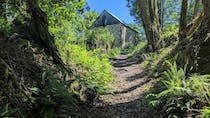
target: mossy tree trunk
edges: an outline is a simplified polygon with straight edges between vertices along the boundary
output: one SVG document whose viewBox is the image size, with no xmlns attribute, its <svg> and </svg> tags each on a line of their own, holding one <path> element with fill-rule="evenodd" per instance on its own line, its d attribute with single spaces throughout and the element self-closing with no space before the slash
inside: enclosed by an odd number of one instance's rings
<svg viewBox="0 0 210 118">
<path fill-rule="evenodd" d="M 197 34 L 199 33 L 200 37 L 194 39 L 199 42 L 199 50 L 196 56 L 197 56 L 197 60 L 196 60 L 198 64 L 198 68 L 197 70 L 202 73 L 206 74 L 210 72 L 210 56 L 209 58 L 210 52 L 210 34 L 209 36 L 210 30 L 209 31 L 210 23 L 210 4 L 209 0 L 203 0 L 204 16 L 203 20 L 199 28 L 199 30 Z"/>
<path fill-rule="evenodd" d="M 155 51 L 161 48 L 161 41 L 162 37 L 161 34 L 161 29 L 159 20 L 158 7 L 158 1 L 156 0 L 138 0 L 139 10 L 140 8 L 140 13 L 142 20 L 144 28 L 148 42 L 147 50 L 150 51 Z"/>
<path fill-rule="evenodd" d="M 196 0 L 194 6 L 193 17 L 194 19 L 189 23 L 188 24 L 186 28 L 187 31 L 186 32 L 187 34 L 185 35 L 189 36 L 193 34 L 195 33 L 193 32 L 197 32 L 196 31 L 200 26 L 200 25 L 202 22 L 204 18 L 204 12 L 198 9 L 202 9 L 200 8 L 202 7 L 200 3 L 202 2 L 200 0 Z"/>
<path fill-rule="evenodd" d="M 200 16 L 195 18 L 193 21 L 191 28 L 192 31 L 188 31 L 187 38 L 184 39 L 180 42 L 175 51 L 177 59 L 176 60 L 179 64 L 183 66 L 186 64 L 188 64 L 188 69 L 190 72 L 194 72 L 202 74 L 208 74 L 210 71 L 210 48 L 210 29 L 209 31 L 210 23 L 210 4 L 209 0 L 203 0 L 203 11 L 200 15 Z"/>
<path fill-rule="evenodd" d="M 207 23 L 208 27 L 210 27 L 210 1 L 208 0 L 203 0 L 204 12 L 205 19 Z"/>
<path fill-rule="evenodd" d="M 187 28 L 186 30 L 187 26 L 187 14 L 188 0 L 182 0 L 181 11 L 180 21 L 179 28 L 179 37 L 181 40 L 185 38 L 186 38 L 187 34 L 186 36 L 187 32 Z"/>
<path fill-rule="evenodd" d="M 28 39 L 33 40 L 41 47 L 45 49 L 45 52 L 52 56 L 53 57 L 53 61 L 58 64 L 62 64 L 63 66 L 63 63 L 60 57 L 57 49 L 55 45 L 54 39 L 49 32 L 48 28 L 48 24 L 47 15 L 39 6 L 37 0 L 27 0 L 26 3 L 27 7 L 27 11 L 31 16 L 31 18 L 29 22 L 29 25 L 25 26 L 26 27 L 24 33 Z"/>
<path fill-rule="evenodd" d="M 194 11 L 193 15 L 195 15 L 192 17 L 196 18 L 198 15 L 199 8 L 200 2 L 200 0 L 195 0 Z"/>
</svg>

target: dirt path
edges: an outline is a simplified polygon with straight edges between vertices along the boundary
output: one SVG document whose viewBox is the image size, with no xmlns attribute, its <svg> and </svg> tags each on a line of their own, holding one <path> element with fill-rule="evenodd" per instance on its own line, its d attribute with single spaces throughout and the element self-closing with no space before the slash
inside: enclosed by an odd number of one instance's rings
<svg viewBox="0 0 210 118">
<path fill-rule="evenodd" d="M 143 98 L 144 93 L 152 86 L 155 81 L 156 80 L 149 79 L 145 73 L 140 67 L 140 65 L 137 60 L 136 62 L 134 59 L 130 58 L 129 59 L 127 55 L 121 55 L 114 59 L 111 60 L 115 68 L 114 71 L 114 76 L 116 77 L 116 81 L 113 84 L 115 91 L 113 94 L 109 94 L 101 95 L 98 100 L 95 101 L 95 106 L 88 111 L 87 113 L 87 117 L 92 118 L 153 118 L 157 117 L 155 114 L 155 112 L 150 110 L 145 102 Z"/>
</svg>

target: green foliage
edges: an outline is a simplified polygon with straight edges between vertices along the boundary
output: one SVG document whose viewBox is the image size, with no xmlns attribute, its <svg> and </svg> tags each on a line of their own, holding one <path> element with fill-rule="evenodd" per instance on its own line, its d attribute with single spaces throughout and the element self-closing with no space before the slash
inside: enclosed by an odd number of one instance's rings
<svg viewBox="0 0 210 118">
<path fill-rule="evenodd" d="M 125 49 L 127 50 L 125 51 L 129 53 L 129 56 L 133 56 L 142 54 L 143 52 L 144 54 L 144 50 L 147 44 L 147 42 L 145 39 L 144 41 L 140 41 L 136 46 L 131 46 L 127 48 L 129 49 Z M 124 52 L 124 51 L 123 50 L 123 52 Z"/>
<path fill-rule="evenodd" d="M 162 96 L 166 95 L 165 94 L 170 96 L 177 95 L 182 95 L 185 90 L 186 89 L 182 89 L 182 88 L 186 88 L 185 77 L 185 69 L 183 70 L 182 68 L 178 69 L 176 64 L 175 61 L 172 65 L 170 62 L 166 61 L 167 62 L 165 63 L 169 65 L 169 69 L 163 73 L 163 76 L 164 80 L 162 81 L 167 89 L 167 91 L 161 92 L 158 97 L 159 99 Z"/>
<path fill-rule="evenodd" d="M 200 117 L 205 118 L 209 118 L 210 116 L 210 108 L 208 107 L 206 107 L 201 110 L 201 115 L 199 115 Z"/>
<path fill-rule="evenodd" d="M 11 26 L 10 28 L 11 22 L 4 20 L 6 19 L 0 18 L 0 31 L 3 31 L 8 34 L 9 33 L 11 32 Z"/>
<path fill-rule="evenodd" d="M 35 102 L 38 103 L 37 108 L 43 118 L 47 118 L 60 117 L 60 115 L 69 116 L 70 116 L 75 113 L 74 112 L 75 108 L 74 107 L 77 101 L 76 100 L 73 96 L 74 95 L 70 90 L 69 92 L 67 86 L 66 88 L 66 83 L 59 78 L 59 77 L 54 74 L 53 74 L 55 70 L 49 69 L 50 70 L 46 70 L 42 75 L 42 80 L 41 84 L 42 84 L 40 88 L 31 88 L 31 92 L 37 96 L 37 97 L 30 98 Z M 65 114 L 62 114 L 63 111 L 65 111 Z M 65 108 L 62 107 L 65 106 Z"/>
<path fill-rule="evenodd" d="M 70 22 L 76 18 L 79 13 L 80 10 L 83 10 L 86 4 L 85 0 L 79 0 L 81 1 L 73 0 L 58 1 L 48 0 L 39 0 L 39 4 L 43 10 L 47 13 L 49 20 L 50 25 L 53 26 L 58 26 L 63 22 L 61 21 L 66 20 Z"/>
<path fill-rule="evenodd" d="M 66 0 L 62 1 L 48 0 L 38 0 L 39 5 L 47 16 L 49 29 L 51 34 L 55 37 L 55 41 L 63 60 L 73 70 L 73 74 L 69 77 L 62 77 L 66 76 L 56 65 L 51 63 L 51 60 L 44 60 L 49 57 L 42 53 L 38 55 L 41 57 L 30 57 L 34 60 L 31 62 L 25 59 L 24 67 L 31 64 L 37 58 L 41 59 L 36 64 L 40 63 L 39 67 L 43 69 L 38 71 L 30 70 L 30 66 L 25 72 L 29 71 L 34 74 L 40 75 L 35 77 L 34 78 L 32 84 L 28 83 L 32 77 L 27 77 L 27 83 L 24 79 L 25 71 L 21 73 L 21 77 L 15 80 L 20 81 L 24 81 L 23 85 L 18 83 L 15 87 L 11 86 L 11 90 L 15 93 L 21 93 L 14 97 L 14 101 L 7 100 L 1 96 L 0 101 L 7 105 L 0 107 L 3 110 L 0 113 L 1 117 L 9 117 L 16 113 L 20 116 L 27 117 L 36 111 L 35 117 L 51 118 L 56 117 L 69 117 L 75 115 L 78 110 L 75 104 L 77 104 L 77 98 L 81 100 L 85 100 L 89 99 L 87 94 L 93 93 L 94 94 L 103 93 L 110 89 L 109 83 L 114 80 L 112 73 L 113 69 L 105 53 L 104 48 L 108 53 L 108 49 L 111 53 L 112 44 L 116 38 L 109 32 L 107 28 L 101 28 L 89 29 L 98 16 L 98 13 L 85 11 L 86 4 L 85 0 Z M 0 29 L 7 33 L 11 30 L 16 31 L 19 27 L 11 28 L 13 19 L 18 19 L 20 27 L 22 28 L 22 23 L 26 24 L 30 23 L 30 14 L 27 13 L 27 1 L 23 0 L 12 0 L 12 5 L 10 0 L 6 0 L 8 3 L 6 8 L 7 14 L 7 20 L 0 18 Z M 89 41 L 97 46 L 98 49 L 88 51 L 85 46 Z M 40 50 L 38 49 L 30 49 L 30 55 L 36 55 L 34 50 Z M 0 81 L 1 84 L 10 85 L 3 81 Z M 115 49 L 112 53 L 118 53 L 119 50 Z M 12 109 L 17 107 L 20 112 Z M 24 89 L 18 90 L 14 90 L 19 87 Z M 12 105 L 6 104 L 6 103 L 11 101 Z M 63 81 L 63 79 L 68 79 L 67 81 Z M 11 93 L 8 93 L 9 99 Z M 20 76 L 18 72 L 16 76 Z M 40 9 L 38 12 L 42 12 Z M 19 106 L 16 106 L 17 103 Z M 14 61 L 15 65 L 16 61 Z M 10 80 L 14 81 L 14 79 Z"/>
<path fill-rule="evenodd" d="M 143 50 L 141 49 L 145 48 L 146 44 L 147 46 L 147 41 L 146 40 L 144 41 L 140 41 L 137 45 L 136 47 L 135 45 L 135 48 L 132 53 L 134 54 L 135 53 L 138 51 Z"/>
<path fill-rule="evenodd" d="M 193 95 L 198 97 L 195 99 L 197 99 L 203 103 L 210 105 L 210 97 L 209 99 L 210 93 L 210 87 L 209 89 L 210 85 L 210 79 L 209 81 L 210 76 L 208 75 L 199 76 L 195 74 L 191 76 L 188 82 L 188 83 L 192 85 L 192 86 L 189 87 L 193 90 Z"/>
<path fill-rule="evenodd" d="M 164 109 L 168 117 L 177 117 L 180 115 L 183 117 L 183 114 L 178 114 L 182 111 L 186 110 L 184 105 L 181 101 L 185 99 L 183 96 L 184 95 L 187 93 L 187 89 L 185 87 L 185 73 L 183 69 L 177 69 L 176 63 L 172 64 L 168 63 L 170 64 L 170 66 L 169 70 L 165 71 L 163 75 L 165 76 L 164 80 L 162 80 L 164 86 L 164 90 L 157 94 L 149 94 L 147 97 L 151 99 L 152 99 L 150 103 L 153 107 L 162 105 L 167 109 Z"/>
<path fill-rule="evenodd" d="M 95 46 L 95 48 L 101 48 L 107 51 L 111 50 L 113 43 L 115 39 L 113 35 L 111 34 L 107 28 L 98 28 L 90 29 L 93 23 L 96 19 L 98 17 L 98 13 L 94 12 L 85 12 L 82 14 L 78 14 L 74 17 L 73 17 L 71 21 L 65 20 L 60 19 L 59 24 L 59 26 L 57 22 L 56 25 L 50 25 L 49 27 L 51 32 L 55 37 L 56 40 L 61 47 L 68 43 L 75 44 L 79 45 L 83 47 L 87 45 L 87 49 L 92 49 L 93 46 Z"/>
<path fill-rule="evenodd" d="M 121 50 L 120 48 L 115 48 L 110 50 L 109 50 L 107 54 L 109 58 L 111 58 L 115 57 L 120 54 Z"/>
<path fill-rule="evenodd" d="M 141 54 L 141 57 L 143 60 L 142 64 L 144 69 L 149 73 L 147 74 L 151 74 L 157 76 L 159 75 L 159 73 L 155 73 L 155 70 L 158 69 L 162 68 L 163 67 L 158 65 L 158 64 L 165 59 L 168 54 L 171 54 L 169 53 L 173 50 L 174 46 L 172 45 L 173 46 L 168 46 L 170 47 L 160 49 L 158 52 L 153 52 Z"/>
<path fill-rule="evenodd" d="M 61 52 L 64 62 L 68 63 L 72 63 L 77 69 L 75 73 L 77 77 L 75 78 L 76 80 L 84 82 L 87 87 L 88 88 L 99 93 L 101 93 L 105 92 L 105 91 L 109 85 L 109 82 L 113 80 L 112 71 L 113 69 L 106 55 L 102 53 L 100 49 L 97 49 L 93 51 L 88 51 L 84 48 L 86 47 L 81 47 L 77 45 L 72 45 L 70 44 L 63 47 L 63 51 Z"/>
<path fill-rule="evenodd" d="M 54 35 L 56 40 L 56 44 L 61 54 L 62 59 L 67 63 L 71 63 L 72 68 L 76 68 L 74 75 L 75 82 L 70 87 L 75 93 L 82 96 L 83 92 L 89 89 L 100 93 L 106 91 L 108 84 L 113 78 L 111 72 L 112 72 L 112 68 L 105 54 L 101 53 L 105 53 L 100 50 L 87 51 L 86 47 L 86 43 L 90 42 L 92 45 L 96 44 L 96 47 L 105 49 L 110 48 L 111 44 L 114 40 L 114 38 L 109 31 L 105 28 L 101 28 L 89 29 L 98 16 L 98 13 L 94 12 L 89 12 L 85 11 L 81 12 L 81 10 L 85 8 L 86 2 L 83 0 L 79 2 L 75 1 L 64 1 L 60 3 L 53 2 L 50 0 L 46 0 L 44 1 L 39 1 L 41 6 L 48 15 L 50 27 L 49 25 L 50 32 Z M 78 90 L 74 89 L 78 87 L 82 88 Z"/>
<path fill-rule="evenodd" d="M 110 46 L 113 45 L 113 44 L 115 40 L 114 36 L 111 34 L 107 28 L 95 28 L 93 29 L 88 31 L 88 34 L 86 35 L 87 37 L 87 42 L 92 43 L 96 45 L 96 48 L 100 48 L 105 50 L 107 51 L 111 50 L 112 47 Z"/>
<path fill-rule="evenodd" d="M 179 14 L 180 14 L 181 1 L 177 0 L 167 0 L 166 2 L 165 0 L 164 7 L 165 7 L 164 14 L 164 20 L 165 18 L 164 23 L 164 25 L 171 24 L 169 25 L 174 24 L 178 25 L 179 21 L 179 16 L 180 18 Z"/>
<path fill-rule="evenodd" d="M 175 35 L 178 33 L 179 28 L 177 24 L 166 24 L 164 28 L 163 29 L 163 37 L 165 37 L 165 38 L 170 36 Z"/>
<path fill-rule="evenodd" d="M 49 27 L 50 31 L 55 37 L 55 39 L 59 41 L 61 45 L 62 46 L 69 43 L 77 44 L 83 46 L 85 46 L 87 42 L 90 42 L 97 45 L 99 48 L 99 44 L 101 44 L 102 43 L 104 47 L 100 47 L 105 49 L 108 45 L 110 47 L 112 42 L 114 41 L 114 38 L 106 28 L 89 29 L 98 16 L 98 13 L 85 11 L 84 10 L 86 6 L 86 2 L 83 0 L 79 1 L 73 1 L 69 0 L 60 2 L 52 2 L 52 0 L 45 0 L 43 1 L 39 1 L 39 3 L 42 9 L 47 13 L 49 21 Z"/>
<path fill-rule="evenodd" d="M 9 117 L 15 116 L 14 115 L 18 110 L 19 109 L 10 110 L 9 108 L 9 104 L 5 104 L 7 105 L 0 107 L 1 108 L 0 113 L 0 117 L 3 117 L 1 118 L 5 117 L 4 118 Z"/>
<path fill-rule="evenodd" d="M 57 5 L 59 6 L 54 6 L 58 10 L 50 11 L 51 8 L 47 8 L 47 5 L 42 7 L 50 14 L 60 14 L 57 16 L 62 16 L 59 18 L 52 16 L 48 16 L 54 18 L 49 21 L 52 22 L 49 27 L 51 32 L 55 37 L 57 46 L 61 54 L 61 56 L 65 63 L 71 64 L 72 68 L 75 68 L 75 72 L 73 74 L 74 78 L 74 82 L 70 88 L 73 92 L 80 96 L 81 99 L 85 99 L 84 96 L 84 92 L 89 90 L 93 91 L 97 93 L 102 93 L 106 91 L 109 83 L 113 79 L 112 72 L 112 67 L 107 57 L 104 53 L 108 51 L 109 54 L 112 50 L 111 50 L 111 45 L 114 40 L 113 35 L 109 32 L 107 28 L 99 28 L 89 29 L 98 16 L 98 13 L 94 12 L 87 12 L 81 13 L 76 11 L 84 7 L 83 2 L 79 3 L 75 3 L 71 1 L 66 4 L 74 5 L 70 8 L 67 6 Z M 68 9 L 71 14 L 63 13 L 64 9 Z M 92 50 L 92 46 L 96 45 L 95 49 L 96 48 L 102 48 L 98 49 Z M 66 19 L 65 17 L 69 17 L 71 19 Z M 90 43 L 92 45 L 86 45 Z M 88 48 L 91 51 L 87 51 Z M 45 5 L 44 3 L 40 5 Z"/>
<path fill-rule="evenodd" d="M 199 108 L 201 112 L 205 118 L 208 113 L 208 109 L 207 109 L 203 106 L 209 106 L 209 93 L 210 87 L 209 82 L 209 75 L 201 76 L 195 74 L 188 78 L 185 71 L 186 70 L 186 66 L 185 65 L 185 69 L 179 68 L 177 66 L 175 62 L 173 64 L 167 61 L 166 62 L 167 66 L 168 65 L 169 69 L 164 72 L 162 77 L 163 79 L 161 80 L 162 84 L 162 91 L 157 94 L 149 94 L 147 97 L 151 99 L 150 105 L 155 106 L 161 106 L 167 109 L 164 109 L 169 117 L 174 116 L 184 117 L 187 112 L 192 113 L 189 115 L 195 116 L 199 116 L 198 114 Z"/>
</svg>

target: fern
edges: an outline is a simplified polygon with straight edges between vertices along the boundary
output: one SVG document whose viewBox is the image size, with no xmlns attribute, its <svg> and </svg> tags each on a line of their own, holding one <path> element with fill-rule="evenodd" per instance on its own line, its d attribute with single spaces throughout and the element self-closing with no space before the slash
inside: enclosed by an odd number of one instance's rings
<svg viewBox="0 0 210 118">
<path fill-rule="evenodd" d="M 149 94 L 147 97 L 151 99 L 150 103 L 152 106 L 156 106 L 162 104 L 167 108 L 166 111 L 169 117 L 176 117 L 177 115 L 183 117 L 183 114 L 187 112 L 188 111 L 195 115 L 199 112 L 203 115 L 202 116 L 206 118 L 210 116 L 208 113 L 209 113 L 208 108 L 206 107 L 202 108 L 201 110 L 193 107 L 197 104 L 201 104 L 210 106 L 210 77 L 209 75 L 201 76 L 197 74 L 190 75 L 192 76 L 190 77 L 186 77 L 186 64 L 184 68 L 184 69 L 178 67 L 176 63 L 171 63 L 167 60 L 165 64 L 167 64 L 169 68 L 169 69 L 164 72 L 163 71 L 162 80 L 164 90 L 160 92 L 157 94 Z M 182 113 L 180 115 L 180 112 L 184 112 Z"/>
<path fill-rule="evenodd" d="M 171 63 L 168 61 L 165 62 L 165 64 L 170 68 L 164 72 L 163 71 L 162 78 L 163 78 L 162 81 L 164 90 L 157 94 L 153 95 L 153 100 L 151 100 L 150 104 L 154 106 L 156 105 L 165 104 L 166 110 L 167 115 L 168 113 L 168 117 L 177 117 L 176 113 L 173 112 L 177 110 L 178 109 L 183 109 L 184 107 L 185 106 L 181 104 L 180 105 L 178 101 L 184 98 L 182 97 L 189 92 L 191 92 L 190 91 L 186 85 L 186 78 L 185 73 L 186 73 L 185 69 L 179 68 L 178 68 L 176 63 Z M 151 98 L 151 95 L 150 96 Z"/>
</svg>

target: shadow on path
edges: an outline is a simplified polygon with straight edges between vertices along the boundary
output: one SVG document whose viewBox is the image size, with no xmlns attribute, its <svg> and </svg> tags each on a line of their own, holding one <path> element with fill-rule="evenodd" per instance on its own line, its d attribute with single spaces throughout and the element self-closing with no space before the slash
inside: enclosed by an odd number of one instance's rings
<svg viewBox="0 0 210 118">
<path fill-rule="evenodd" d="M 147 76 L 147 72 L 146 74 L 143 70 L 142 72 L 129 77 L 129 78 L 126 79 L 126 81 L 133 81 L 137 79 L 142 78 L 146 76 Z"/>
<path fill-rule="evenodd" d="M 118 68 L 119 67 L 125 67 L 130 66 L 134 64 L 139 64 L 142 60 L 131 58 L 133 57 L 126 57 L 125 55 L 121 55 L 117 58 L 110 59 L 114 67 Z"/>
<path fill-rule="evenodd" d="M 95 102 L 95 106 L 92 108 L 88 109 L 83 118 L 154 118 L 158 117 L 157 112 L 153 110 L 149 109 L 148 103 L 147 105 L 144 98 L 144 96 L 145 92 L 149 89 L 148 88 L 152 87 L 156 81 L 152 79 L 148 78 L 147 74 L 140 68 L 140 60 L 136 59 L 130 58 L 126 55 L 121 55 L 116 58 L 110 60 L 115 68 L 114 71 L 114 76 L 116 77 L 116 81 L 113 83 L 113 87 L 116 88 L 113 94 L 109 94 L 101 95 L 99 97 Z"/>
<path fill-rule="evenodd" d="M 140 83 L 137 85 L 131 87 L 127 89 L 122 91 L 118 91 L 114 92 L 114 94 L 118 94 L 127 93 L 132 91 L 142 86 L 152 80 L 149 79 L 145 81 L 141 83 Z"/>
</svg>

